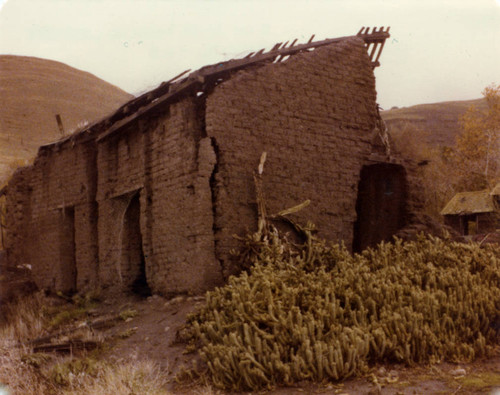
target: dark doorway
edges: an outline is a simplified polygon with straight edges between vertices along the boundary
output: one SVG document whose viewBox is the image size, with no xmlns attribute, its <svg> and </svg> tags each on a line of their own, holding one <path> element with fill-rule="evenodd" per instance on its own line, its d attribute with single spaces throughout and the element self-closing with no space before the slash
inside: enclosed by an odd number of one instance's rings
<svg viewBox="0 0 500 395">
<path fill-rule="evenodd" d="M 375 164 L 377 165 L 364 166 L 361 171 L 356 207 L 357 219 L 354 225 L 353 252 L 359 252 L 368 247 L 373 246 L 384 240 L 390 240 L 393 235 L 405 225 L 406 203 L 406 180 L 404 168 L 400 165 L 388 164 Z"/>
<path fill-rule="evenodd" d="M 463 235 L 474 235 L 478 233 L 478 222 L 477 215 L 465 215 L 460 217 L 461 223 L 461 230 Z"/>
<path fill-rule="evenodd" d="M 140 229 L 140 203 L 139 194 L 137 193 L 132 198 L 125 212 L 122 232 L 121 265 L 121 273 L 122 281 L 125 287 L 140 295 L 147 296 L 151 294 L 146 278 L 145 261 L 142 245 L 142 235 Z"/>
<path fill-rule="evenodd" d="M 75 214 L 74 207 L 66 207 L 61 210 L 60 215 L 60 220 L 59 251 L 60 266 L 59 283 L 55 285 L 61 292 L 70 293 L 76 291 L 77 283 L 76 255 L 75 252 Z"/>
</svg>

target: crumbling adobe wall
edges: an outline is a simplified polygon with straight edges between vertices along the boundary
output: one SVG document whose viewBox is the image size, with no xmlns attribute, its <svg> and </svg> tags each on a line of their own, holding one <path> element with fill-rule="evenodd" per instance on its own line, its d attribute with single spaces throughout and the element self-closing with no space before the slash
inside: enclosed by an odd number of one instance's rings
<svg viewBox="0 0 500 395">
<path fill-rule="evenodd" d="M 29 260 L 29 248 L 26 248 L 30 242 L 28 236 L 29 225 L 31 217 L 31 198 L 30 175 L 31 177 L 30 167 L 18 168 L 9 181 L 7 189 L 5 205 L 6 205 L 5 228 L 4 237 L 4 246 L 7 254 L 4 264 L 11 266 L 17 266 L 31 263 Z"/>
<path fill-rule="evenodd" d="M 127 266 L 124 262 L 133 260 L 123 248 L 129 248 L 132 255 L 134 247 L 124 245 L 123 240 L 127 232 L 125 228 L 127 212 L 134 197 L 138 196 L 140 209 L 139 223 L 146 278 L 149 287 L 155 292 L 170 294 L 202 291 L 221 283 L 221 272 L 215 253 L 212 230 L 213 226 L 212 199 L 209 181 L 215 164 L 215 155 L 209 139 L 203 137 L 203 114 L 195 98 L 186 98 L 173 104 L 157 119 L 135 122 L 122 131 L 99 142 L 98 167 L 99 236 L 100 240 L 99 275 L 103 286 L 126 286 Z"/>
<path fill-rule="evenodd" d="M 292 57 L 284 62 L 238 72 L 234 77 L 218 86 L 207 99 L 206 120 L 207 134 L 213 138 L 218 150 L 218 168 L 215 177 L 216 214 L 215 231 L 217 256 L 223 260 L 225 275 L 238 271 L 229 261 L 229 251 L 237 245 L 232 234 L 242 234 L 256 226 L 256 199 L 252 176 L 263 150 L 268 153 L 264 173 L 264 190 L 271 214 L 310 199 L 312 204 L 296 216 L 301 221 L 312 220 L 318 227 L 320 236 L 335 241 L 344 241 L 351 246 L 356 215 L 355 207 L 359 177 L 362 165 L 371 148 L 371 139 L 376 120 L 376 96 L 374 73 L 362 39 L 354 38 Z"/>
<path fill-rule="evenodd" d="M 119 287 L 128 288 L 131 284 L 127 282 L 128 272 L 122 263 L 122 258 L 126 260 L 127 246 L 123 245 L 122 239 L 126 236 L 128 229 L 123 229 L 126 221 L 126 212 L 133 198 L 138 193 L 143 200 L 142 190 L 144 185 L 144 136 L 136 123 L 118 133 L 98 142 L 97 169 L 97 193 L 96 198 L 98 205 L 99 262 L 98 275 L 100 285 L 104 287 Z M 136 222 L 135 226 L 140 227 Z"/>
<path fill-rule="evenodd" d="M 22 197 L 23 213 L 20 220 L 8 219 L 10 240 L 7 246 L 9 254 L 8 262 L 20 264 L 24 263 L 32 265 L 33 278 L 38 287 L 68 291 L 78 289 L 84 289 L 96 281 L 95 265 L 97 258 L 96 218 L 93 214 L 95 183 L 93 158 L 95 158 L 95 146 L 91 141 L 74 146 L 71 142 L 47 148 L 41 149 L 33 165 L 22 170 L 22 178 L 14 177 L 9 183 L 7 196 L 9 200 L 18 199 L 20 194 L 26 194 Z M 16 207 L 9 203 L 9 210 Z M 21 239 L 24 245 L 18 244 Z M 18 215 L 21 209 L 17 207 Z"/>
<path fill-rule="evenodd" d="M 151 157 L 147 171 L 152 175 L 149 188 L 151 192 L 151 229 L 152 235 L 150 251 L 155 269 L 154 286 L 171 293 L 200 292 L 221 284 L 222 280 L 221 268 L 215 254 L 213 230 L 212 193 L 210 186 L 210 178 L 214 169 L 216 158 L 210 139 L 206 138 L 203 130 L 204 116 L 202 104 L 196 98 L 192 97 L 170 106 L 168 119 L 161 120 L 156 128 L 148 134 Z"/>
</svg>

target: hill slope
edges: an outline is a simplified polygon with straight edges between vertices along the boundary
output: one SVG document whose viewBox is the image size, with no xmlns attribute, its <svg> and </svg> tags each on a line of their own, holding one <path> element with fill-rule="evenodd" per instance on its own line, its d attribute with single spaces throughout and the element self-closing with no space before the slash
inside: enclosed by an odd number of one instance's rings
<svg viewBox="0 0 500 395">
<path fill-rule="evenodd" d="M 396 134 L 407 125 L 413 126 L 418 129 L 427 144 L 434 146 L 452 146 L 455 142 L 455 138 L 461 131 L 459 123 L 460 118 L 472 104 L 480 109 L 486 108 L 486 101 L 483 99 L 476 100 L 443 102 L 437 103 L 416 105 L 414 106 L 389 110 L 381 112 L 381 115 L 392 134 Z"/>
<path fill-rule="evenodd" d="M 0 55 L 0 136 L 0 186 L 8 178 L 16 166 L 34 157 L 40 145 L 59 139 L 61 135 L 55 118 L 55 114 L 60 114 L 66 134 L 77 128 L 78 124 L 86 121 L 90 122 L 108 114 L 133 97 L 124 91 L 88 73 L 55 61 L 31 57 L 4 55 Z"/>
</svg>

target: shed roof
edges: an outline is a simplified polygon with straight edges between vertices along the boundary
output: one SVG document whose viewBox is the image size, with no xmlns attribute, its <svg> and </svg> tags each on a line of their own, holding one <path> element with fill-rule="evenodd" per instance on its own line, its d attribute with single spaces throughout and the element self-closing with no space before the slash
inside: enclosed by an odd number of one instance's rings
<svg viewBox="0 0 500 395">
<path fill-rule="evenodd" d="M 494 212 L 496 211 L 495 204 L 489 190 L 482 190 L 484 191 L 461 192 L 456 194 L 441 211 L 441 215 L 463 215 Z"/>
</svg>

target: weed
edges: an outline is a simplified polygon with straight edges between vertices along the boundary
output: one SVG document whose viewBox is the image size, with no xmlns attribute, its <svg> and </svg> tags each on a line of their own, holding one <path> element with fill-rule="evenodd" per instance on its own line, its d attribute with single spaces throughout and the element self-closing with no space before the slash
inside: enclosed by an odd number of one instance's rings
<svg viewBox="0 0 500 395">
<path fill-rule="evenodd" d="M 125 321 L 129 318 L 132 318 L 138 315 L 138 313 L 136 310 L 132 309 L 126 309 L 128 310 L 123 310 L 123 311 L 119 313 L 119 317 L 124 321 Z"/>
<path fill-rule="evenodd" d="M 60 386 L 69 386 L 76 379 L 80 379 L 85 376 L 96 377 L 101 367 L 98 361 L 92 358 L 87 357 L 85 358 L 73 358 L 69 360 L 57 363 L 50 368 L 46 376 L 53 384 Z"/>
<path fill-rule="evenodd" d="M 7 394 L 14 394 L 33 395 L 46 394 L 51 392 L 51 385 L 38 373 L 38 367 L 34 366 L 38 363 L 29 359 L 29 350 L 23 347 L 18 347 L 17 344 L 10 339 L 6 338 L 1 333 L 0 338 L 0 383 L 6 388 Z M 43 363 L 39 359 L 38 362 Z"/>
<path fill-rule="evenodd" d="M 0 338 L 14 339 L 20 342 L 38 337 L 42 335 L 46 332 L 47 320 L 43 313 L 43 305 L 46 299 L 43 293 L 37 293 L 28 297 L 19 300 L 14 303 L 9 304 L 4 307 L 6 321 L 6 325 L 0 329 Z"/>
<path fill-rule="evenodd" d="M 26 298 L 5 308 L 7 323 L 0 331 L 0 391 L 5 389 L 8 393 L 28 395 L 53 394 L 169 394 L 164 388 L 167 382 L 167 374 L 152 362 L 135 360 L 115 362 L 108 362 L 101 359 L 102 352 L 107 346 L 103 343 L 95 350 L 80 358 L 75 356 L 62 358 L 56 355 L 49 355 L 41 353 L 31 353 L 30 348 L 18 344 L 46 335 L 49 329 L 53 329 L 83 316 L 98 298 L 89 295 L 73 297 L 70 304 L 54 304 L 54 299 L 49 299 L 40 293 Z M 71 332 L 71 338 L 95 339 L 96 335 L 90 332 L 86 325 Z M 121 317 L 124 320 L 137 316 L 137 311 L 130 309 L 122 312 Z M 131 335 L 137 328 L 123 332 L 125 337 Z"/>
<path fill-rule="evenodd" d="M 131 361 L 120 361 L 113 363 L 103 363 L 99 364 L 99 371 L 97 375 L 87 374 L 81 374 L 78 376 L 73 376 L 71 382 L 64 391 L 65 394 L 77 395 L 84 394 L 149 394 L 166 395 L 170 393 L 164 389 L 167 383 L 167 378 L 164 372 L 155 364 L 149 361 L 129 360 Z"/>
<path fill-rule="evenodd" d="M 50 321 L 50 327 L 55 329 L 77 319 L 81 318 L 86 315 L 86 309 L 82 308 L 69 308 L 71 309 L 61 311 L 54 316 Z"/>
<path fill-rule="evenodd" d="M 136 333 L 138 328 L 136 327 L 132 327 L 134 328 L 130 328 L 122 332 L 118 335 L 118 337 L 123 339 L 131 336 L 135 333 Z"/>
<path fill-rule="evenodd" d="M 72 302 L 77 306 L 81 308 L 91 308 L 95 307 L 97 303 L 101 301 L 100 291 L 98 290 L 93 290 L 86 293 L 82 296 L 82 295 L 77 294 L 72 297 Z"/>
<path fill-rule="evenodd" d="M 46 364 L 46 363 L 52 359 L 51 356 L 43 353 L 29 353 L 21 356 L 21 360 L 22 362 L 35 368 L 39 368 Z"/>
<path fill-rule="evenodd" d="M 71 322 L 85 317 L 90 309 L 95 308 L 99 299 L 99 295 L 98 291 L 92 291 L 82 295 L 75 295 L 70 298 L 64 295 L 60 292 L 58 292 L 58 296 L 70 303 L 68 304 L 45 307 L 43 312 L 46 316 L 51 317 L 49 321 L 49 325 L 51 329 L 55 329 L 65 325 Z"/>
</svg>

